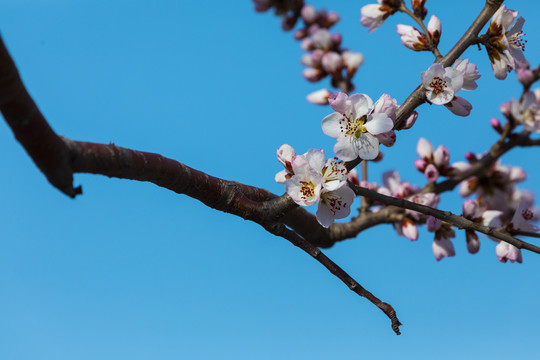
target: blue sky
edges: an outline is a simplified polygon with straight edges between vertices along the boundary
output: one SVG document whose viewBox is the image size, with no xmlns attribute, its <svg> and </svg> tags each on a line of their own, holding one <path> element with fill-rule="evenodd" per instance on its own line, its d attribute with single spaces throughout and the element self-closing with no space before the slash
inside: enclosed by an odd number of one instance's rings
<svg viewBox="0 0 540 360">
<path fill-rule="evenodd" d="M 483 237 L 480 254 L 468 255 L 462 231 L 455 238 L 456 257 L 436 262 L 431 251 L 432 235 L 422 230 L 417 243 L 395 235 L 391 226 L 380 226 L 325 252 L 374 294 L 393 305 L 403 323 L 403 335 L 395 337 L 383 312 L 350 291 L 311 258 L 282 239 L 274 237 L 255 224 L 207 208 L 199 202 L 146 183 L 77 174 L 74 182 L 83 186 L 84 195 L 72 201 L 49 185 L 2 122 L 0 142 L 4 172 L 0 179 L 0 359 L 395 359 L 537 358 L 540 287 L 538 254 L 524 253 L 524 264 L 501 264 L 496 260 L 493 242 Z M 313 86 L 301 77 L 301 50 L 290 34 L 281 31 L 278 19 L 269 13 L 256 14 L 250 1 L 138 1 L 0 0 L 0 30 L 32 96 L 56 132 L 72 139 L 106 143 L 162 154 L 218 177 L 263 187 L 280 194 L 284 187 L 273 182 L 274 174 L 281 169 L 274 152 L 284 142 L 302 152 L 315 146 L 331 153 L 334 140 L 321 133 L 320 120 L 332 110 L 305 102 L 306 93 L 328 86 L 327 79 Z M 436 146 L 443 143 L 450 148 L 452 161 L 462 160 L 465 151 L 483 152 L 497 139 L 488 119 L 499 116 L 499 104 L 521 94 L 513 73 L 504 82 L 494 79 L 485 52 L 472 47 L 465 55 L 480 67 L 479 89 L 461 94 L 474 105 L 472 116 L 458 119 L 442 107 L 423 105 L 415 128 L 399 133 L 395 147 L 383 150 L 386 160 L 370 167 L 370 181 L 379 181 L 383 172 L 395 168 L 410 182 L 423 186 L 425 179 L 413 168 L 417 138 L 426 137 Z M 401 102 L 420 83 L 420 73 L 433 62 L 431 54 L 413 52 L 401 46 L 394 25 L 412 22 L 398 14 L 370 35 L 359 23 L 359 8 L 365 2 L 316 0 L 313 5 L 338 11 L 343 19 L 334 29 L 343 33 L 343 43 L 352 50 L 363 52 L 367 60 L 356 76 L 357 90 L 376 99 L 385 91 Z M 467 28 L 482 6 L 470 1 L 457 0 L 452 2 L 428 1 L 426 7 L 440 18 L 444 27 L 440 48 L 444 54 Z M 537 1 L 506 1 L 526 18 L 527 56 L 534 65 L 540 63 L 540 27 L 531 15 L 540 13 Z M 539 149 L 519 149 L 503 157 L 503 163 L 526 167 L 529 177 L 520 188 L 536 190 L 540 182 Z M 459 213 L 462 201 L 457 194 L 445 195 L 440 207 Z"/>
</svg>

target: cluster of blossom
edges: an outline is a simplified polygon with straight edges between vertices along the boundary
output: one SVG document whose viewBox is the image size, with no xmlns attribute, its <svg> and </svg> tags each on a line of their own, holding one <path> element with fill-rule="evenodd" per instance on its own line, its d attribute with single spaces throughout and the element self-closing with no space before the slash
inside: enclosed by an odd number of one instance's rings
<svg viewBox="0 0 540 360">
<path fill-rule="evenodd" d="M 463 215 L 473 221 L 481 219 L 483 224 L 493 227 L 503 227 L 511 233 L 515 230 L 536 232 L 538 229 L 528 222 L 537 219 L 536 211 L 533 207 L 533 193 L 518 190 L 516 184 L 526 179 L 526 173 L 519 167 L 506 166 L 497 161 L 481 175 L 467 179 L 461 183 L 459 193 L 464 197 L 476 194 L 476 199 L 466 201 L 463 206 Z M 496 253 L 500 261 L 522 262 L 521 251 L 513 245 L 492 238 L 500 243 L 496 246 Z M 485 155 L 477 155 L 467 152 L 466 157 L 471 164 L 480 160 Z M 474 242 L 476 235 L 469 231 L 467 237 L 469 242 Z"/>
<path fill-rule="evenodd" d="M 427 26 L 428 34 L 423 34 L 416 28 L 412 26 L 400 24 L 397 25 L 397 32 L 400 36 L 400 39 L 403 45 L 412 50 L 417 51 L 430 51 L 439 44 L 442 30 L 440 20 L 434 15 L 432 15 Z"/>
<path fill-rule="evenodd" d="M 486 34 L 482 35 L 479 40 L 486 48 L 495 77 L 499 79 L 505 79 L 510 70 L 528 67 L 528 62 L 523 54 L 526 42 L 523 38 L 522 28 L 525 21 L 521 16 L 514 22 L 519 12 L 508 9 L 503 4 L 493 16 Z M 433 15 L 430 19 L 427 26 L 427 34 L 422 33 L 414 27 L 401 24 L 397 25 L 397 31 L 401 38 L 401 42 L 408 48 L 417 51 L 429 51 L 438 45 L 442 30 L 440 19 Z M 402 10 L 403 2 L 399 0 L 378 0 L 378 4 L 365 5 L 361 10 L 361 24 L 369 28 L 370 32 L 377 28 L 391 15 Z M 419 20 L 423 20 L 427 14 L 425 7 L 425 0 L 411 0 L 414 14 Z M 459 109 L 469 104 L 462 101 L 454 105 Z M 523 76 L 528 75 L 524 72 Z"/>
<path fill-rule="evenodd" d="M 503 103 L 501 107 L 501 111 L 509 121 L 510 126 L 516 127 L 522 124 L 524 131 L 531 133 L 540 133 L 540 88 L 533 90 L 523 94 L 520 100 L 513 99 L 509 102 Z M 492 125 L 498 132 L 502 132 L 502 127 L 497 119 L 492 119 Z"/>
<path fill-rule="evenodd" d="M 434 15 L 432 15 L 427 26 L 427 34 L 423 34 L 415 27 L 401 24 L 397 25 L 397 31 L 401 38 L 403 45 L 412 50 L 417 51 L 430 51 L 437 46 L 440 40 L 442 30 L 440 20 Z M 364 26 L 368 27 L 370 32 L 381 26 L 384 21 L 390 16 L 403 9 L 404 5 L 401 0 L 378 0 L 378 4 L 369 4 L 362 7 L 360 23 Z M 425 7 L 425 0 L 412 0 L 413 13 L 419 20 L 423 20 L 427 14 L 427 10 Z"/>
<path fill-rule="evenodd" d="M 432 64 L 427 70 L 421 73 L 422 84 L 426 91 L 426 98 L 433 104 L 440 105 L 444 105 L 454 114 L 460 116 L 468 116 L 472 110 L 472 106 L 468 101 L 461 97 L 456 95 L 457 91 L 462 90 L 470 91 L 477 88 L 476 80 L 481 77 L 475 64 L 469 62 L 469 59 L 457 59 L 452 67 L 445 67 L 441 64 L 437 63 Z"/>
<path fill-rule="evenodd" d="M 354 94 L 349 96 L 344 93 L 336 92 L 327 100 L 335 112 L 325 117 L 322 121 L 322 129 L 325 134 L 337 140 L 334 150 L 336 156 L 345 161 L 350 161 L 358 158 L 366 160 L 374 160 L 379 154 L 379 143 L 389 147 L 395 143 L 396 137 L 393 129 L 396 118 L 396 112 L 399 107 L 396 100 L 392 98 L 387 94 L 383 94 L 375 104 L 367 94 Z M 413 126 L 417 118 L 417 113 L 413 112 L 405 122 L 401 129 L 407 129 Z"/>
<path fill-rule="evenodd" d="M 420 159 L 415 160 L 414 164 L 417 170 L 424 174 L 428 182 L 434 182 L 441 176 L 451 177 L 463 173 L 469 169 L 470 165 L 464 162 L 457 162 L 451 165 L 449 164 L 450 156 L 448 148 L 442 144 L 435 150 L 431 142 L 424 138 L 420 138 L 417 145 L 417 152 L 420 157 Z"/>
<path fill-rule="evenodd" d="M 434 241 L 432 246 L 435 257 L 439 260 L 446 256 L 455 256 L 454 248 L 450 239 L 456 236 L 451 226 L 436 219 L 418 212 L 406 209 L 404 212 L 404 217 L 402 221 L 393 224 L 394 228 L 399 236 L 404 236 L 412 241 L 417 240 L 419 235 L 418 226 L 426 224 L 428 231 L 435 233 Z M 349 180 L 353 183 L 388 196 L 403 199 L 419 204 L 435 208 L 437 208 L 440 198 L 436 193 L 422 193 L 420 187 L 414 186 L 406 181 L 402 181 L 398 172 L 394 170 L 383 173 L 383 186 L 380 186 L 376 183 L 370 183 L 362 181 L 358 182 L 358 175 L 354 169 L 349 174 Z M 375 207 L 372 211 L 380 211 L 380 207 Z M 381 204 L 373 203 L 372 205 L 383 205 Z"/>
<path fill-rule="evenodd" d="M 396 100 L 384 93 L 375 104 L 366 94 L 331 93 L 324 89 L 307 96 L 311 102 L 330 105 L 335 112 L 325 117 L 321 123 L 324 134 L 336 139 L 334 150 L 336 158 L 326 160 L 323 150 L 312 149 L 302 155 L 297 155 L 290 145 L 282 145 L 278 150 L 278 159 L 286 168 L 275 176 L 278 183 L 283 183 L 289 196 L 300 206 L 318 205 L 317 218 L 323 227 L 329 227 L 335 220 L 348 217 L 355 194 L 346 181 L 386 195 L 407 200 L 437 209 L 440 195 L 425 192 L 407 182 L 402 182 L 396 170 L 383 174 L 383 186 L 358 180 L 356 170 L 347 171 L 343 161 L 364 160 L 376 160 L 380 158 L 379 145 L 392 146 L 397 138 L 394 129 L 398 107 Z M 537 218 L 531 193 L 519 191 L 514 185 L 527 177 L 520 167 L 507 167 L 497 161 L 482 174 L 465 180 L 460 184 L 460 194 L 465 197 L 476 194 L 476 199 L 467 199 L 463 205 L 463 217 L 473 222 L 494 228 L 502 228 L 511 234 L 521 232 L 535 232 L 540 230 L 529 222 Z M 304 20 L 305 27 L 296 32 L 295 37 L 302 40 L 302 47 L 312 53 L 302 56 L 302 63 L 310 67 L 303 72 L 309 81 L 317 81 L 330 74 L 334 86 L 350 90 L 339 81 L 345 79 L 348 83 L 362 62 L 362 54 L 354 54 L 340 49 L 341 37 L 338 33 L 333 35 L 327 30 L 338 20 L 337 16 L 329 20 L 325 12 L 317 13 L 313 7 L 296 2 L 300 6 L 293 13 Z M 524 19 L 519 17 L 514 26 L 510 27 L 517 16 L 516 12 L 501 6 L 493 17 L 487 33 L 478 39 L 486 46 L 496 78 L 506 78 L 506 72 L 515 68 L 519 80 L 527 90 L 540 77 L 540 67 L 531 70 L 522 53 L 524 42 L 521 38 Z M 477 88 L 476 80 L 480 77 L 477 67 L 467 59 L 457 59 L 450 68 L 436 62 L 420 75 L 427 99 L 431 104 L 444 105 L 457 116 L 468 116 L 473 108 L 468 101 L 456 95 L 459 90 L 471 91 Z M 416 146 L 419 157 L 415 162 L 415 166 L 431 184 L 441 176 L 451 177 L 461 176 L 485 155 L 466 154 L 467 162 L 450 163 L 450 154 L 444 144 L 435 149 L 428 140 L 421 138 Z M 456 237 L 454 226 L 437 219 L 411 210 L 403 210 L 403 220 L 393 224 L 398 234 L 412 240 L 418 240 L 418 226 L 425 224 L 428 231 L 434 233 L 433 252 L 437 260 L 456 255 L 451 239 Z M 536 90 L 502 105 L 501 110 L 508 120 L 511 132 L 516 126 L 523 125 L 523 133 L 540 132 L 540 90 Z M 435 51 L 441 36 L 441 22 L 435 15 L 430 17 L 425 35 L 412 26 L 398 25 L 398 32 L 404 45 L 415 51 L 429 50 Z M 372 31 L 381 25 L 387 17 L 398 11 L 408 12 L 402 0 L 377 0 L 379 4 L 370 4 L 363 7 L 361 23 Z M 521 252 L 516 246 L 497 240 L 496 253 L 500 261 L 522 262 Z M 467 250 L 473 254 L 479 251 L 480 242 L 474 230 L 466 230 Z M 413 16 L 422 21 L 426 16 L 425 0 L 412 0 Z M 411 128 L 419 115 L 414 111 L 398 130 Z M 368 199 L 367 204 L 378 212 L 384 205 Z M 491 124 L 500 134 L 504 130 L 498 120 L 492 119 Z"/>
<path fill-rule="evenodd" d="M 303 0 L 294 1 L 260 0 L 254 0 L 256 11 L 263 12 L 275 7 L 277 15 L 283 15 L 282 29 L 287 30 L 292 30 L 300 18 L 303 22 L 303 26 L 295 32 L 294 38 L 301 41 L 302 49 L 309 52 L 301 57 L 301 63 L 307 67 L 302 74 L 309 82 L 318 82 L 327 76 L 331 77 L 331 87 L 342 89 L 347 92 L 353 91 L 354 87 L 352 80 L 357 70 L 364 61 L 363 55 L 357 52 L 353 52 L 341 47 L 342 37 L 340 33 L 331 34 L 329 29 L 339 21 L 339 15 L 335 12 L 317 11 L 313 6 L 304 4 Z M 312 103 L 326 106 L 331 92 L 326 89 L 321 89 L 308 95 L 307 99 Z"/>
<path fill-rule="evenodd" d="M 519 17 L 512 27 L 512 24 L 518 15 L 517 11 L 507 9 L 505 5 L 502 5 L 493 16 L 486 34 L 481 37 L 481 41 L 485 45 L 495 77 L 502 80 L 506 78 L 508 72 L 515 68 L 518 61 L 524 67 L 528 62 L 523 54 L 525 47 L 526 40 L 522 39 L 523 33 L 522 28 L 525 21 L 523 17 Z"/>
<path fill-rule="evenodd" d="M 350 207 L 355 197 L 355 192 L 347 185 L 347 171 L 343 162 L 334 158 L 326 159 L 323 149 L 311 149 L 303 155 L 297 155 L 295 151 L 290 145 L 284 144 L 277 151 L 278 160 L 284 165 L 285 169 L 275 175 L 276 182 L 285 184 L 286 193 L 299 205 L 304 206 L 318 205 L 316 217 L 320 224 L 325 227 L 329 227 L 335 220 L 347 217 L 350 213 Z"/>
</svg>

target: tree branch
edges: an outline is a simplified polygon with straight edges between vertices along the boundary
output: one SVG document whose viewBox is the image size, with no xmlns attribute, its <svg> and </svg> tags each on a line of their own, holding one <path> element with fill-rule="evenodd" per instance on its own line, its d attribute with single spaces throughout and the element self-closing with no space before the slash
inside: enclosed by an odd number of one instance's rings
<svg viewBox="0 0 540 360">
<path fill-rule="evenodd" d="M 342 269 L 322 253 L 316 246 L 300 236 L 302 234 L 319 236 L 329 246 L 334 243 L 328 240 L 328 234 L 308 212 L 295 204 L 288 195 L 280 197 L 263 189 L 217 178 L 191 168 L 181 163 L 158 154 L 138 151 L 119 147 L 113 144 L 106 145 L 72 140 L 58 136 L 51 128 L 24 87 L 14 63 L 0 37 L 0 109 L 15 135 L 29 155 L 53 186 L 72 198 L 81 193 L 80 187 L 74 189 L 72 183 L 74 173 L 89 173 L 134 180 L 150 182 L 180 194 L 184 194 L 200 201 L 211 208 L 236 215 L 259 224 L 271 233 L 286 239 L 312 256 L 356 293 L 366 298 L 382 310 L 392 320 L 392 328 L 398 335 L 400 323 L 392 306 L 381 301 L 360 285 Z M 287 229 L 284 224 L 299 232 Z"/>
<path fill-rule="evenodd" d="M 536 246 L 515 238 L 508 233 L 503 231 L 476 223 L 457 215 L 452 214 L 451 212 L 438 210 L 430 207 L 412 202 L 404 199 L 387 196 L 367 189 L 350 183 L 350 185 L 357 195 L 364 196 L 380 202 L 386 205 L 394 206 L 419 212 L 426 215 L 432 216 L 440 220 L 455 226 L 461 229 L 474 230 L 499 239 L 515 246 L 518 248 L 528 250 L 540 254 L 540 247 Z"/>
</svg>

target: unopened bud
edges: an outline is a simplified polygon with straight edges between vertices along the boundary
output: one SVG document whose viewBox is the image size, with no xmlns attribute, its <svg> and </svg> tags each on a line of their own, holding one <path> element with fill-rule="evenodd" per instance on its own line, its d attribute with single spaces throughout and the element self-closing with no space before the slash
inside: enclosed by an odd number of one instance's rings
<svg viewBox="0 0 540 360">
<path fill-rule="evenodd" d="M 314 7 L 310 5 L 304 5 L 301 10 L 301 15 L 305 23 L 308 24 L 314 23 L 317 17 L 317 13 Z"/>
<path fill-rule="evenodd" d="M 471 152 L 468 152 L 465 154 L 465 158 L 471 163 L 475 163 L 478 159 L 476 155 L 477 154 L 475 154 Z"/>
<path fill-rule="evenodd" d="M 327 73 L 321 69 L 315 68 L 308 68 L 303 70 L 302 74 L 306 79 L 307 80 L 311 82 L 316 82 L 320 80 L 325 77 Z"/>
<path fill-rule="evenodd" d="M 510 102 L 505 102 L 501 104 L 500 109 L 501 113 L 506 117 L 508 118 L 511 114 L 511 107 Z"/>
<path fill-rule="evenodd" d="M 502 133 L 503 129 L 499 120 L 495 118 L 491 118 L 490 121 L 490 125 L 491 123 L 492 128 L 500 134 Z"/>
<path fill-rule="evenodd" d="M 334 48 L 335 48 L 339 47 L 342 41 L 342 37 L 341 33 L 333 33 L 331 37 L 333 44 Z"/>
<path fill-rule="evenodd" d="M 425 160 L 421 159 L 416 159 L 414 162 L 414 164 L 417 170 L 423 173 L 427 165 L 427 162 Z"/>
<path fill-rule="evenodd" d="M 325 26 L 329 28 L 336 24 L 340 19 L 339 14 L 333 11 L 330 11 L 326 16 L 324 23 Z"/>
<path fill-rule="evenodd" d="M 319 90 L 311 93 L 306 96 L 307 100 L 311 103 L 318 105 L 328 105 L 328 98 L 330 97 L 331 93 L 329 90 L 325 89 L 321 89 Z"/>
<path fill-rule="evenodd" d="M 288 31 L 293 29 L 297 21 L 298 17 L 294 16 L 284 15 L 282 21 L 281 26 L 284 31 Z"/>
</svg>

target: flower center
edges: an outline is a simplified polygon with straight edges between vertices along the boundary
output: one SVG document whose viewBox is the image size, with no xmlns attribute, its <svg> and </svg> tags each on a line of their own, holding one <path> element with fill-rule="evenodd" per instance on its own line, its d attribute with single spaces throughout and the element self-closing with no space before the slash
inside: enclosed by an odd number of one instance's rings
<svg viewBox="0 0 540 360">
<path fill-rule="evenodd" d="M 428 85 L 434 90 L 432 90 L 435 95 L 436 96 L 442 93 L 443 93 L 447 86 L 446 81 L 438 77 L 434 77 L 430 84 Z"/>
<path fill-rule="evenodd" d="M 524 51 L 527 40 L 524 40 L 523 37 L 526 34 L 522 31 L 518 31 L 507 38 L 510 46 L 520 49 L 522 51 Z"/>
<path fill-rule="evenodd" d="M 529 209 L 524 209 L 521 214 L 524 220 L 528 221 L 532 220 L 534 216 L 533 212 Z"/>
<path fill-rule="evenodd" d="M 344 117 L 340 119 L 339 124 L 340 122 L 340 130 L 343 134 L 343 132 L 347 135 L 352 135 L 358 138 L 362 135 L 360 134 L 367 132 L 366 126 L 364 126 L 367 121 L 367 115 L 364 115 L 359 118 L 353 118 L 353 114 L 351 112 L 348 116 L 344 114 Z"/>
<path fill-rule="evenodd" d="M 329 195 L 324 197 L 323 196 L 323 201 L 327 204 L 330 209 L 330 210 L 335 217 L 336 213 L 336 212 L 347 206 L 347 203 L 343 201 L 342 200 L 341 198 Z"/>
<path fill-rule="evenodd" d="M 336 179 L 340 179 L 347 175 L 347 170 L 342 161 L 341 160 L 337 160 L 337 158 L 334 158 L 331 162 L 330 160 L 327 166 L 326 166 L 322 169 L 321 173 L 326 181 L 330 181 Z"/>
<path fill-rule="evenodd" d="M 315 193 L 315 185 L 311 182 L 302 181 L 300 182 L 302 186 L 300 190 L 301 198 L 304 200 L 308 199 L 313 197 Z"/>
</svg>

